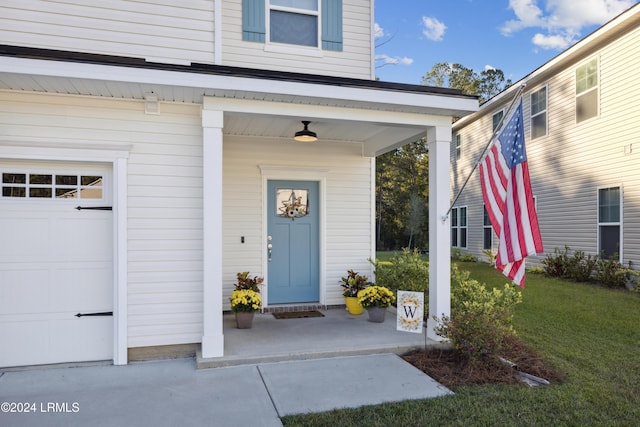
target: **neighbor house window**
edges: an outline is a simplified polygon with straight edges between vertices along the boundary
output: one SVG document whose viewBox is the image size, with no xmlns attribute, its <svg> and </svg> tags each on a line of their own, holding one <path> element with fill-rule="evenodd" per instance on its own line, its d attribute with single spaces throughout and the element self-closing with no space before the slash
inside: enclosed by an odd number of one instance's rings
<svg viewBox="0 0 640 427">
<path fill-rule="evenodd" d="M 456 159 L 460 159 L 461 155 L 461 143 L 462 143 L 460 134 L 456 134 L 456 140 L 455 138 L 456 144 Z"/>
<path fill-rule="evenodd" d="M 493 240 L 492 242 L 493 234 L 492 225 L 485 205 L 483 208 L 483 250 L 491 250 L 493 246 Z"/>
<path fill-rule="evenodd" d="M 617 254 L 617 258 L 622 259 L 621 236 L 622 198 L 620 187 L 611 187 L 609 188 L 602 188 L 598 189 L 598 230 L 599 252 L 607 258 L 611 257 Z"/>
<path fill-rule="evenodd" d="M 343 51 L 343 37 L 342 24 L 343 18 L 342 7 L 342 0 L 242 0 L 242 37 L 244 41 L 263 42 L 267 41 L 278 44 L 318 48 L 326 50 Z"/>
<path fill-rule="evenodd" d="M 494 131 L 495 132 L 498 127 L 498 126 L 502 124 L 501 121 L 505 112 L 502 110 L 493 115 L 492 120 L 492 131 Z"/>
<path fill-rule="evenodd" d="M 599 101 L 598 88 L 598 60 L 594 59 L 576 69 L 576 121 L 578 123 L 598 115 L 598 105 Z"/>
<path fill-rule="evenodd" d="M 531 138 L 534 139 L 547 134 L 547 87 L 544 87 L 532 93 L 530 97 L 531 103 Z"/>
<path fill-rule="evenodd" d="M 452 208 L 451 215 L 451 224 L 452 230 L 451 243 L 453 247 L 466 248 L 467 246 L 467 207 L 459 207 L 457 208 Z"/>
</svg>

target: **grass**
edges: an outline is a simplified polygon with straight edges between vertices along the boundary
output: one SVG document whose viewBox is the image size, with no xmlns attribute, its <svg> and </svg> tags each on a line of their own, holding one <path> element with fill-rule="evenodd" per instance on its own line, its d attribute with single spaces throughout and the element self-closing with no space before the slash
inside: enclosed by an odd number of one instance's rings
<svg viewBox="0 0 640 427">
<path fill-rule="evenodd" d="M 640 294 L 606 289 L 599 287 L 528 274 L 523 296 L 523 303 L 518 306 L 514 322 L 520 338 L 541 353 L 554 366 L 567 373 L 567 379 L 562 383 L 544 387 L 532 388 L 522 385 L 509 386 L 501 385 L 466 386 L 454 389 L 455 395 L 440 398 L 387 404 L 315 414 L 283 417 L 284 426 L 436 426 L 637 426 L 640 419 Z M 491 286 L 503 286 L 505 277 L 484 263 L 459 263 L 460 268 L 471 271 L 472 277 Z"/>
</svg>

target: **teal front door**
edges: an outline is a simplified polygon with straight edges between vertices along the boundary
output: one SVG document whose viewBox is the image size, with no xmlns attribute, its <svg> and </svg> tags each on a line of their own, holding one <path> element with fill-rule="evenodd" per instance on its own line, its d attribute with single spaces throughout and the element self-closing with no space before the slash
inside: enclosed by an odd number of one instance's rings
<svg viewBox="0 0 640 427">
<path fill-rule="evenodd" d="M 268 180 L 268 222 L 267 252 L 268 264 L 268 305 L 277 304 L 319 302 L 319 210 L 318 181 L 290 181 Z"/>
</svg>

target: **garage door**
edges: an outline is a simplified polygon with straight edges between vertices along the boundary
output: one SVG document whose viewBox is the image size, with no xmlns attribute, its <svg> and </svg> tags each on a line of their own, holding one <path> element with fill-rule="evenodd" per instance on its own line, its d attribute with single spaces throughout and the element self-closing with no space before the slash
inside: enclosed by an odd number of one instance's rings
<svg viewBox="0 0 640 427">
<path fill-rule="evenodd" d="M 111 175 L 108 167 L 93 165 L 59 165 L 28 163 L 9 163 L 0 161 L 1 190 L 0 201 L 0 343 L 0 367 L 83 361 L 107 360 L 113 358 L 113 265 L 112 242 L 113 213 L 109 210 L 111 203 Z"/>
</svg>

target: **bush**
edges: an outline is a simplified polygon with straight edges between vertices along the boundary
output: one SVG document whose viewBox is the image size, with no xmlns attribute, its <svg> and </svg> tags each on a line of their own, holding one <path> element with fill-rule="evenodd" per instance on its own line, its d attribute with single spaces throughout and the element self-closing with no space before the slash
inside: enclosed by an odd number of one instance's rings
<svg viewBox="0 0 640 427">
<path fill-rule="evenodd" d="M 572 257 L 568 261 L 567 269 L 566 267 L 568 277 L 579 282 L 588 282 L 592 279 L 592 275 L 597 262 L 597 258 L 591 255 L 587 255 L 582 251 L 575 251 Z"/>
<path fill-rule="evenodd" d="M 541 262 L 544 273 L 550 276 L 557 277 L 566 278 L 580 282 L 588 282 L 594 279 L 602 285 L 609 288 L 622 288 L 627 287 L 632 288 L 636 287 L 640 272 L 631 269 L 631 263 L 629 263 L 629 268 L 625 268 L 618 260 L 618 255 L 616 254 L 609 258 L 605 258 L 603 253 L 599 258 L 591 255 L 587 255 L 582 251 L 575 251 L 570 258 L 568 254 L 570 248 L 567 245 L 562 252 L 556 247 L 553 255 L 547 255 L 545 259 Z M 527 270 L 533 272 L 533 269 Z"/>
<path fill-rule="evenodd" d="M 376 285 L 383 286 L 395 292 L 401 290 L 421 292 L 425 292 L 425 307 L 428 307 L 429 277 L 429 262 L 423 259 L 419 251 L 415 250 L 411 251 L 404 249 L 402 253 L 394 256 L 388 261 L 371 261 L 375 268 Z"/>
<path fill-rule="evenodd" d="M 569 261 L 568 250 L 570 249 L 566 245 L 564 251 L 561 251 L 557 248 L 554 249 L 554 255 L 549 254 L 543 259 L 541 263 L 544 269 L 546 274 L 552 277 L 567 277 L 568 271 Z"/>
<path fill-rule="evenodd" d="M 497 255 L 497 253 L 490 249 L 487 249 L 483 250 L 483 252 L 488 258 L 489 259 L 489 263 L 491 266 L 495 266 L 496 259 Z"/>
<path fill-rule="evenodd" d="M 451 258 L 453 261 L 472 262 L 477 262 L 477 257 L 472 254 L 463 252 L 460 248 L 454 247 L 452 248 L 451 249 Z"/>
<path fill-rule="evenodd" d="M 611 258 L 606 259 L 603 257 L 599 258 L 596 264 L 595 271 L 595 279 L 604 286 L 610 288 L 624 288 L 629 277 L 627 271 L 618 260 L 618 255 L 614 254 Z"/>
<path fill-rule="evenodd" d="M 545 269 L 541 266 L 535 266 L 531 267 L 527 267 L 526 269 L 526 272 L 532 274 L 537 274 L 541 275 L 546 274 Z"/>
<path fill-rule="evenodd" d="M 483 284 L 469 277 L 469 272 L 461 271 L 454 265 L 452 269 L 451 300 L 451 318 L 443 317 L 440 326 L 435 329 L 438 334 L 449 339 L 456 350 L 472 362 L 481 362 L 488 357 L 497 357 L 503 350 L 506 338 L 516 335 L 512 323 L 515 305 L 522 302 L 522 295 L 517 287 L 505 283 L 504 290 L 496 289 L 488 290 Z"/>
</svg>

